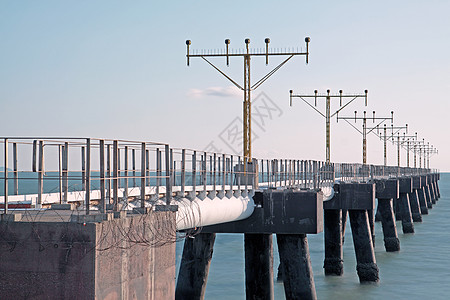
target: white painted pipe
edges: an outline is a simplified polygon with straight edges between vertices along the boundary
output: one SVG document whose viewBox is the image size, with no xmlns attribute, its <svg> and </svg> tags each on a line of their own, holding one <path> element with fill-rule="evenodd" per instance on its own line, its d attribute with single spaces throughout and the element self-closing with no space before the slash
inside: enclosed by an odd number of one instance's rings
<svg viewBox="0 0 450 300">
<path fill-rule="evenodd" d="M 217 224 L 240 220 L 248 218 L 253 213 L 255 205 L 252 197 L 241 197 L 243 196 L 236 197 L 232 196 L 231 198 L 225 197 L 221 199 L 217 197 L 211 199 L 207 197 L 203 199 L 196 198 L 193 200 L 186 198 L 174 199 L 171 204 L 178 205 L 178 209 L 176 221 L 177 223 L 177 230 L 181 230 Z"/>
</svg>

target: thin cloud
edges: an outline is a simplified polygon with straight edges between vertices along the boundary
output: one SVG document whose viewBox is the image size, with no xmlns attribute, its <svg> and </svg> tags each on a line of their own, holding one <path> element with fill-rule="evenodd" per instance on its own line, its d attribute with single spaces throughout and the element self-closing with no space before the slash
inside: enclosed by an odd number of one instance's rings
<svg viewBox="0 0 450 300">
<path fill-rule="evenodd" d="M 191 98 L 199 98 L 207 96 L 224 97 L 235 97 L 242 96 L 242 94 L 240 90 L 236 87 L 232 86 L 227 86 L 229 87 L 209 87 L 205 89 L 189 89 L 187 93 L 187 96 Z"/>
</svg>

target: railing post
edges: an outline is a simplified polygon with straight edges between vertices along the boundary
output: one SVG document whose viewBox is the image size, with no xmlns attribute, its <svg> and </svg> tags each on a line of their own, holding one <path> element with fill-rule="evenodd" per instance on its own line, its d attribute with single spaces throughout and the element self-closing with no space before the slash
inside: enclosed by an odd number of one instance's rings
<svg viewBox="0 0 450 300">
<path fill-rule="evenodd" d="M 100 205 L 100 210 L 101 214 L 106 212 L 106 208 L 105 187 L 105 160 L 104 149 L 105 143 L 103 139 L 99 141 L 99 145 L 100 173 L 100 194 L 101 198 Z"/>
<path fill-rule="evenodd" d="M 128 176 L 129 175 L 128 170 L 128 155 L 129 151 L 128 150 L 128 146 L 125 146 L 124 149 L 124 186 L 123 199 L 125 204 L 127 205 L 128 203 L 128 185 L 129 181 Z"/>
<path fill-rule="evenodd" d="M 36 172 L 37 170 L 36 166 L 37 162 L 37 140 L 33 140 L 32 153 L 32 172 Z"/>
<path fill-rule="evenodd" d="M 222 154 L 222 192 L 225 193 L 225 169 L 226 167 L 225 154 Z"/>
<path fill-rule="evenodd" d="M 114 139 L 113 144 L 113 211 L 118 211 L 118 141 Z"/>
<path fill-rule="evenodd" d="M 62 164 L 63 174 L 62 172 L 63 180 L 63 199 L 64 203 L 67 203 L 68 201 L 68 159 L 69 147 L 69 143 L 67 142 L 66 141 L 63 147 L 63 159 Z"/>
<path fill-rule="evenodd" d="M 59 199 L 59 203 L 62 204 L 63 202 L 63 195 L 62 178 L 62 162 L 63 150 L 64 152 L 63 147 L 62 145 L 58 145 L 58 183 Z"/>
<path fill-rule="evenodd" d="M 203 192 L 206 196 L 207 184 L 207 152 L 204 152 L 202 159 L 202 176 L 203 188 Z M 214 184 L 214 188 L 215 190 L 215 186 Z M 214 166 L 215 168 L 215 163 Z M 215 182 L 215 179 L 214 180 Z"/>
<path fill-rule="evenodd" d="M 240 169 L 241 165 L 241 158 L 242 157 L 238 156 L 238 173 L 237 180 L 238 190 L 240 193 L 241 189 L 241 175 L 242 173 Z"/>
<path fill-rule="evenodd" d="M 313 165 L 314 179 L 314 183 L 313 181 L 314 186 L 314 190 L 316 190 L 318 187 L 318 163 L 317 161 L 313 161 Z"/>
<path fill-rule="evenodd" d="M 4 204 L 5 202 L 4 212 L 5 216 L 8 212 L 8 159 L 9 161 L 8 152 L 8 140 L 6 137 L 4 140 L 4 185 Z"/>
<path fill-rule="evenodd" d="M 81 177 L 82 183 L 82 191 L 85 191 L 86 172 L 85 169 L 86 169 L 85 152 L 85 148 L 83 145 L 81 148 L 81 159 L 82 179 Z"/>
<path fill-rule="evenodd" d="M 85 197 L 86 201 L 86 214 L 88 215 L 90 212 L 90 181 L 91 161 L 91 141 L 88 137 L 88 139 L 86 139 L 86 187 L 85 185 L 86 191 Z"/>
<path fill-rule="evenodd" d="M 150 174 L 150 152 L 149 150 L 145 150 L 146 160 L 146 165 L 144 173 L 145 174 L 146 182 L 146 186 L 150 186 L 151 185 Z"/>
<path fill-rule="evenodd" d="M 161 157 L 159 148 L 157 148 L 156 151 L 156 189 L 156 199 L 160 198 L 159 197 L 160 188 L 161 182 Z"/>
<path fill-rule="evenodd" d="M 136 187 L 136 159 L 135 150 L 133 147 L 132 152 L 132 167 L 133 181 L 133 185 L 131 186 Z"/>
<path fill-rule="evenodd" d="M 44 162 L 44 145 L 43 141 L 39 141 L 39 149 L 38 168 L 38 208 L 41 208 L 42 203 L 43 183 Z"/>
<path fill-rule="evenodd" d="M 165 158 L 166 164 L 165 162 L 166 168 L 166 194 L 166 205 L 170 205 L 170 204 L 172 197 L 172 184 L 171 164 L 172 166 L 171 159 L 170 150 L 169 145 L 165 145 Z"/>
<path fill-rule="evenodd" d="M 186 163 L 185 158 L 185 149 L 182 149 L 182 153 L 181 168 L 181 193 L 182 197 L 184 197 L 185 191 L 185 167 Z"/>
<path fill-rule="evenodd" d="M 141 169 L 140 173 L 141 177 L 140 190 L 140 196 L 141 200 L 140 203 L 141 208 L 145 208 L 145 199 L 146 179 L 146 143 L 142 141 L 141 146 Z"/>
<path fill-rule="evenodd" d="M 14 189 L 14 195 L 18 195 L 18 163 L 17 148 L 17 144 L 15 143 L 13 143 L 13 165 Z"/>
<path fill-rule="evenodd" d="M 233 155 L 231 155 L 230 158 L 230 175 L 231 179 L 230 177 L 231 192 L 233 192 L 233 187 L 234 183 L 233 174 L 234 169 L 232 168 L 234 168 L 233 163 Z"/>
<path fill-rule="evenodd" d="M 111 153 L 110 155 L 111 145 L 109 144 L 107 144 L 106 149 L 106 178 L 107 176 L 106 187 L 107 191 L 106 195 L 106 199 L 108 199 L 108 204 L 110 204 L 111 194 Z"/>
<path fill-rule="evenodd" d="M 193 193 L 193 197 L 196 197 L 196 151 L 194 151 L 192 157 L 192 179 Z"/>
<path fill-rule="evenodd" d="M 216 153 L 214 153 L 213 156 L 213 188 L 215 195 L 217 191 L 216 190 Z M 206 193 L 206 190 L 205 191 Z"/>
</svg>

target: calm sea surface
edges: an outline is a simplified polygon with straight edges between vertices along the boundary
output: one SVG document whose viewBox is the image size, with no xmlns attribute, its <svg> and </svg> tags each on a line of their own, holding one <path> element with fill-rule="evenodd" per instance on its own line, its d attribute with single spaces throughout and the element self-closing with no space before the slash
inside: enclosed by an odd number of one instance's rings
<svg viewBox="0 0 450 300">
<path fill-rule="evenodd" d="M 344 249 L 344 275 L 340 277 L 324 276 L 323 269 L 324 252 L 323 233 L 308 236 L 311 258 L 317 295 L 321 299 L 450 299 L 450 173 L 443 173 L 439 185 L 441 197 L 429 214 L 423 216 L 423 223 L 415 223 L 415 234 L 402 234 L 401 222 L 397 222 L 397 227 L 402 250 L 397 253 L 386 253 L 384 247 L 381 223 L 377 222 L 375 226 L 376 234 L 376 244 L 375 251 L 377 263 L 380 270 L 380 283 L 360 285 L 356 272 L 356 263 L 349 221 L 347 225 Z M 205 299 L 245 299 L 243 234 L 218 234 L 215 241 L 214 252 L 209 274 Z M 275 281 L 275 299 L 285 299 L 283 284 Z M 279 258 L 276 243 L 274 236 L 274 274 L 279 263 Z M 177 244 L 177 270 L 179 270 L 183 241 Z"/>
</svg>

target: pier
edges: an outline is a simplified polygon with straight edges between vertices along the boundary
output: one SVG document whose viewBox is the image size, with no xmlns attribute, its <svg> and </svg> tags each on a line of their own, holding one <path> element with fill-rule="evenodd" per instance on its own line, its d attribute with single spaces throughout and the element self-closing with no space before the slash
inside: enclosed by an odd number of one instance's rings
<svg viewBox="0 0 450 300">
<path fill-rule="evenodd" d="M 5 167 L 2 178 L 3 192 L 0 201 L 2 208 L 0 228 L 2 261 L 0 265 L 1 283 L 0 292 L 5 297 L 39 297 L 43 295 L 67 296 L 77 292 L 85 299 L 104 298 L 114 295 L 123 299 L 147 297 L 151 299 L 203 299 L 216 235 L 222 233 L 244 234 L 246 299 L 273 299 L 273 280 L 276 273 L 283 282 L 287 299 L 316 299 L 316 293 L 309 255 L 308 235 L 325 233 L 324 273 L 340 277 L 343 273 L 343 232 L 348 211 L 357 263 L 356 269 L 360 282 L 379 282 L 380 276 L 374 252 L 374 213 L 377 206 L 381 218 L 386 251 L 398 251 L 400 247 L 395 219 L 399 215 L 404 235 L 415 231 L 412 223 L 422 221 L 422 215 L 439 202 L 439 171 L 431 169 L 354 164 L 292 159 L 269 159 L 253 158 L 245 163 L 243 157 L 227 154 L 175 148 L 155 142 L 80 138 L 8 137 L 2 139 Z M 175 240 L 185 238 L 180 270 L 175 284 Z M 276 235 L 281 264 L 275 273 L 273 264 L 273 234 Z"/>
</svg>

